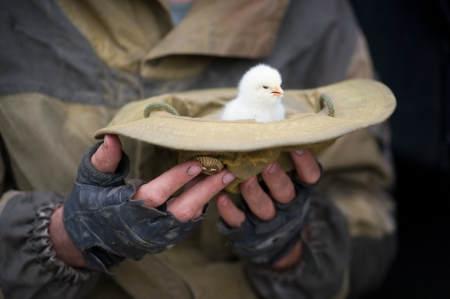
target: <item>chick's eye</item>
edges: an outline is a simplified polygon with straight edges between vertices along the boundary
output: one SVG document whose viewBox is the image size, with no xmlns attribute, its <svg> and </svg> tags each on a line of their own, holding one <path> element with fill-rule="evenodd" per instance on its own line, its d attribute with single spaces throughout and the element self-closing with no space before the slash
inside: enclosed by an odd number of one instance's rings
<svg viewBox="0 0 450 299">
<path fill-rule="evenodd" d="M 263 86 L 264 89 L 267 89 L 269 87 L 267 86 Z"/>
</svg>

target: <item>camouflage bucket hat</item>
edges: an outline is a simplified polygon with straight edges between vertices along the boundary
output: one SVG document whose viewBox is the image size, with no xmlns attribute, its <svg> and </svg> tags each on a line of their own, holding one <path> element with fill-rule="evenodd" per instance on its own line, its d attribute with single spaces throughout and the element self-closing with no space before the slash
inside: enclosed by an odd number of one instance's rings
<svg viewBox="0 0 450 299">
<path fill-rule="evenodd" d="M 101 139 L 106 134 L 117 134 L 150 143 L 169 151 L 176 151 L 179 163 L 198 158 L 204 167 L 204 173 L 211 174 L 219 171 L 225 166 L 238 178 L 225 189 L 234 193 L 239 193 L 239 183 L 259 173 L 268 165 L 277 160 L 285 171 L 293 170 L 293 165 L 290 159 L 289 152 L 301 149 L 311 149 L 314 155 L 330 146 L 337 138 L 357 130 L 378 124 L 386 120 L 394 111 L 396 104 L 395 97 L 389 88 L 376 81 L 359 79 L 346 81 L 331 85 L 307 90 L 286 90 L 282 101 L 286 109 L 286 120 L 262 123 L 251 120 L 228 121 L 220 120 L 221 113 L 225 103 L 236 97 L 237 89 L 213 89 L 166 94 L 130 103 L 121 108 L 109 124 L 95 133 L 95 138 Z"/>
</svg>

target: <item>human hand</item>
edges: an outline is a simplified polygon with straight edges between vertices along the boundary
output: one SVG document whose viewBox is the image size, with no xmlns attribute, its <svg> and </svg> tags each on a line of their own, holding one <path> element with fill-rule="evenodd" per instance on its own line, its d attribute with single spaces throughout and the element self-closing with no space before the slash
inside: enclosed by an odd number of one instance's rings
<svg viewBox="0 0 450 299">
<path fill-rule="evenodd" d="M 200 224 L 203 218 L 205 206 L 209 200 L 235 178 L 227 169 L 215 175 L 204 178 L 197 176 L 201 171 L 200 163 L 196 161 L 189 161 L 176 166 L 145 185 L 142 181 L 132 180 L 125 186 L 123 180 L 128 172 L 129 163 L 126 156 L 122 153 L 119 139 L 113 135 L 106 135 L 104 143 L 90 149 L 83 158 L 75 185 L 64 206 L 64 224 L 71 239 L 77 248 L 81 250 L 87 267 L 93 269 L 102 270 L 126 257 L 140 259 L 146 253 L 155 253 L 169 248 L 189 235 L 192 230 Z M 180 196 L 169 198 L 173 193 L 188 182 L 188 187 Z"/>
<path fill-rule="evenodd" d="M 290 154 L 295 166 L 295 171 L 290 176 L 281 169 L 277 162 L 272 163 L 263 170 L 261 174 L 263 181 L 262 185 L 258 184 L 256 177 L 251 178 L 241 184 L 241 192 L 244 200 L 243 209 L 239 209 L 226 195 L 220 195 L 217 199 L 217 205 L 219 213 L 226 224 L 220 222 L 219 229 L 224 233 L 230 235 L 231 243 L 234 247 L 235 252 L 241 257 L 254 263 L 261 264 L 269 263 L 276 268 L 282 268 L 292 266 L 300 260 L 302 252 L 302 245 L 300 241 L 300 235 L 305 223 L 312 188 L 319 180 L 321 176 L 321 169 L 309 150 L 301 150 Z"/>
</svg>

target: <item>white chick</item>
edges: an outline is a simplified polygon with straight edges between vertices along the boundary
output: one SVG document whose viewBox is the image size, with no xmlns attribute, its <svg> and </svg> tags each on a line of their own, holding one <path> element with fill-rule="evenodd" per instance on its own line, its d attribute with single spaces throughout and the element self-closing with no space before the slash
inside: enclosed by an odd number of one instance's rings
<svg viewBox="0 0 450 299">
<path fill-rule="evenodd" d="M 226 104 L 221 119 L 224 120 L 230 120 L 253 119 L 259 122 L 266 122 L 283 120 L 285 117 L 285 109 L 281 101 L 284 92 L 281 88 L 281 76 L 277 70 L 267 65 L 260 64 L 253 67 L 245 73 L 239 83 L 238 90 L 238 96 Z"/>
</svg>

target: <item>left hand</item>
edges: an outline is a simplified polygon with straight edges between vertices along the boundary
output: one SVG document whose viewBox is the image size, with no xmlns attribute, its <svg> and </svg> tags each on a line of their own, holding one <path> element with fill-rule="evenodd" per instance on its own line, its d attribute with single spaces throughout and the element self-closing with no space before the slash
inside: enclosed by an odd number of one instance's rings
<svg viewBox="0 0 450 299">
<path fill-rule="evenodd" d="M 256 177 L 252 177 L 241 184 L 241 191 L 243 198 L 252 214 L 263 222 L 272 220 L 276 215 L 276 208 L 274 203 L 284 204 L 288 204 L 293 201 L 296 196 L 296 192 L 294 184 L 288 174 L 283 171 L 277 162 L 273 162 L 263 170 L 261 174 L 265 184 L 268 188 L 268 194 L 264 191 L 258 182 Z M 300 150 L 290 154 L 295 166 L 295 171 L 294 178 L 305 185 L 313 185 L 317 183 L 321 175 L 321 170 L 310 150 Z M 239 229 L 248 215 L 242 210 L 237 207 L 226 195 L 220 195 L 217 199 L 217 207 L 220 215 L 226 224 L 232 229 Z M 302 255 L 301 243 L 299 239 L 288 253 L 274 264 L 272 266 L 276 268 L 282 268 L 291 266 L 297 263 L 300 259 Z"/>
</svg>

